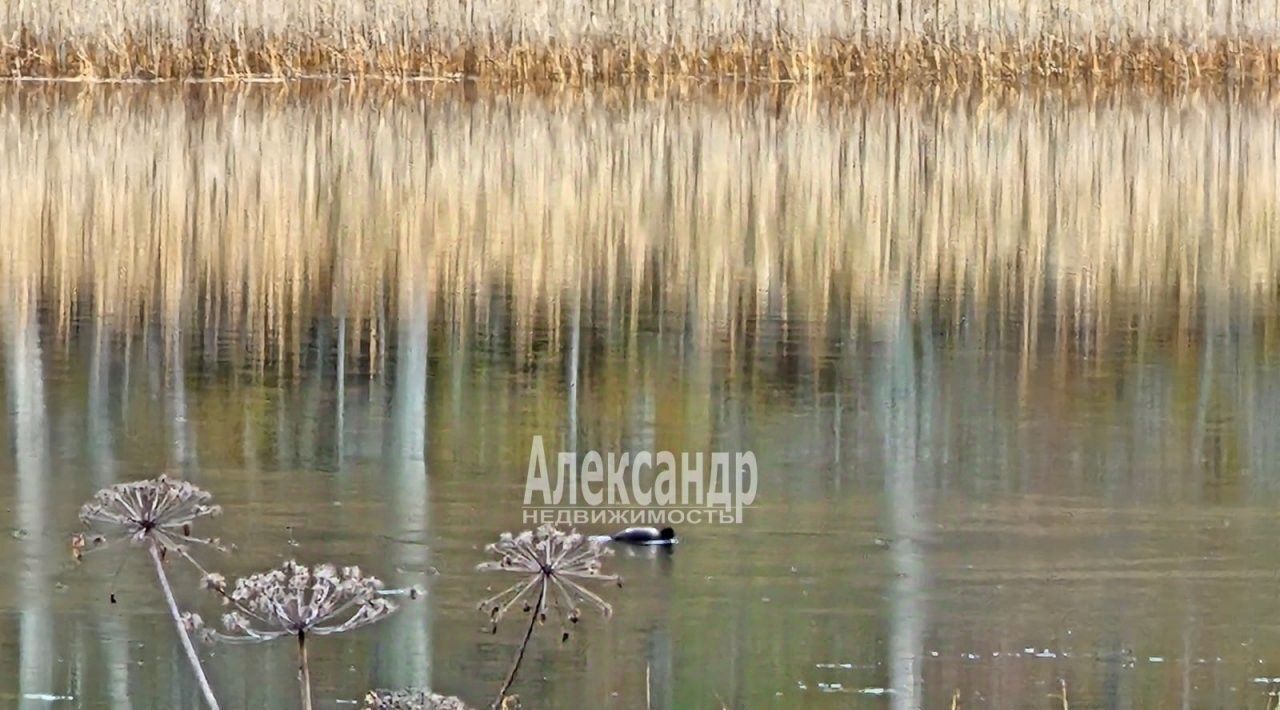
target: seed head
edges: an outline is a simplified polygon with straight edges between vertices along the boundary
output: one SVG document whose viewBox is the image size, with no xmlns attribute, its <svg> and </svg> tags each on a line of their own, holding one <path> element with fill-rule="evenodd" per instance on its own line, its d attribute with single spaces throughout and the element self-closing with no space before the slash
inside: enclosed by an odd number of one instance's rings
<svg viewBox="0 0 1280 710">
<path fill-rule="evenodd" d="M 205 575 L 203 586 L 220 594 L 233 609 L 222 617 L 223 632 L 207 632 L 205 637 L 224 642 L 249 642 L 268 641 L 284 636 L 336 634 L 370 625 L 391 615 L 398 608 L 387 596 L 408 594 L 407 590 L 386 590 L 378 578 L 362 574 L 358 567 L 337 567 L 331 564 L 320 564 L 310 568 L 291 560 L 277 568 L 239 579 L 229 594 L 219 574 Z"/>
<path fill-rule="evenodd" d="M 124 539 L 135 545 L 153 541 L 162 551 L 171 550 L 183 553 L 192 545 L 203 545 L 224 549 L 217 538 L 200 538 L 192 535 L 192 525 L 196 520 L 221 514 L 220 506 L 210 504 L 211 494 L 189 482 L 171 479 L 163 474 L 156 478 L 113 485 L 98 491 L 80 510 L 79 519 L 88 529 L 88 533 L 76 533 L 72 538 L 72 550 L 77 560 L 87 551 Z"/>
<path fill-rule="evenodd" d="M 525 578 L 480 603 L 480 609 L 487 611 L 494 626 L 513 608 L 537 614 L 540 621 L 545 623 L 549 610 L 557 613 L 566 625 L 578 623 L 583 605 L 594 607 L 607 617 L 612 613 L 612 606 L 600 596 L 583 585 L 587 581 L 618 581 L 618 576 L 602 574 L 602 559 L 613 552 L 601 541 L 572 531 L 564 532 L 545 524 L 534 531 L 526 531 L 516 535 L 503 532 L 498 542 L 487 546 L 486 551 L 499 559 L 479 564 L 476 570 L 517 573 Z"/>
<path fill-rule="evenodd" d="M 375 690 L 368 693 L 364 700 L 366 710 L 470 710 L 469 706 L 457 697 L 440 695 L 425 689 L 406 689 L 402 690 Z"/>
</svg>

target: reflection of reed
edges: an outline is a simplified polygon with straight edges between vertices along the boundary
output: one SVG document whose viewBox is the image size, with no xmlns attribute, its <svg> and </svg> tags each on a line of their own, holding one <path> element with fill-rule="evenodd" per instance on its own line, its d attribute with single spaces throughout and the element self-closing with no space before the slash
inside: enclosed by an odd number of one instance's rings
<svg viewBox="0 0 1280 710">
<path fill-rule="evenodd" d="M 3 371 L 8 411 L 12 420 L 16 482 L 14 527 L 22 541 L 17 551 L 16 577 L 18 630 L 17 691 L 24 698 L 53 694 L 55 678 L 52 616 L 49 608 L 50 584 L 39 563 L 51 554 L 51 532 L 48 520 L 50 482 L 48 418 L 46 410 L 44 369 L 42 363 L 36 311 L 27 289 L 0 294 L 0 331 L 4 345 Z"/>
<path fill-rule="evenodd" d="M 978 101 L 867 97 L 829 100 L 801 92 L 701 100 L 696 94 L 635 102 L 626 94 L 595 94 L 564 100 L 522 95 L 473 99 L 453 90 L 368 96 L 335 89 L 304 97 L 263 91 L 10 92 L 0 95 L 0 234 L 12 276 L 38 289 L 63 331 L 80 315 L 99 314 L 125 334 L 167 329 L 166 322 L 214 329 L 220 337 L 193 344 L 286 376 L 295 371 L 312 316 L 343 313 L 348 356 L 378 370 L 401 294 L 423 288 L 439 297 L 434 320 L 503 326 L 516 352 L 531 358 L 537 333 L 549 330 L 553 348 L 565 348 L 573 300 L 561 297 L 583 284 L 582 316 L 612 334 L 653 327 L 682 330 L 701 340 L 746 333 L 747 324 L 851 323 L 878 316 L 877 304 L 906 282 L 921 302 L 937 302 L 941 328 L 955 324 L 1034 349 L 1042 337 L 1092 350 L 1131 331 L 1188 333 L 1201 327 L 1198 303 L 1207 295 L 1246 302 L 1273 321 L 1280 260 L 1280 222 L 1274 197 L 1280 187 L 1280 120 L 1269 97 L 1156 100 L 1137 96 L 1091 101 L 1047 93 Z M 804 331 L 820 348 L 823 330 Z"/>
<path fill-rule="evenodd" d="M 427 466 L 429 315 L 426 293 L 407 282 L 400 299 L 404 306 L 401 313 L 402 321 L 398 334 L 395 386 L 391 398 L 391 450 L 388 454 L 388 487 L 396 492 L 391 501 L 390 512 L 397 525 L 395 537 L 398 541 L 391 555 L 398 569 L 424 574 L 429 567 L 427 540 L 429 525 L 429 489 L 430 473 Z M 405 610 L 407 617 L 397 624 L 385 666 L 379 669 L 377 685 L 395 687 L 429 687 L 431 670 L 430 619 L 425 604 Z"/>
<path fill-rule="evenodd" d="M 902 297 L 895 303 L 888 303 L 881 336 L 886 345 L 876 378 L 878 407 L 884 419 L 882 426 L 883 455 L 886 463 L 884 478 L 887 528 L 893 536 L 890 546 L 894 573 L 889 612 L 890 637 L 887 662 L 893 695 L 891 707 L 912 710 L 923 707 L 923 685 L 924 631 L 927 627 L 923 590 L 927 587 L 926 565 L 922 545 L 927 526 L 926 514 L 922 509 L 919 461 L 930 459 L 927 443 L 931 434 L 929 427 L 934 407 L 928 398 L 937 396 L 935 375 L 927 369 L 933 353 L 924 342 L 925 364 L 917 374 L 915 333 L 906 320 L 908 305 Z M 920 328 L 927 338 L 928 328 Z"/>
</svg>

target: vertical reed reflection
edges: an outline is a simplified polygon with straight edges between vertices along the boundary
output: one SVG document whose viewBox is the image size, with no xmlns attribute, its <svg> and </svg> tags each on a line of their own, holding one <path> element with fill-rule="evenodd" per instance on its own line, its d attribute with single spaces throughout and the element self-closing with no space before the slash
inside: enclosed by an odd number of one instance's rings
<svg viewBox="0 0 1280 710">
<path fill-rule="evenodd" d="M 429 304 L 427 292 L 407 282 L 401 292 L 395 379 L 391 403 L 392 448 L 391 465 L 392 515 L 399 533 L 391 558 L 398 569 L 417 575 L 425 574 L 430 566 L 426 541 L 429 528 L 429 473 L 427 465 L 427 424 L 429 333 Z M 402 610 L 393 637 L 384 654 L 388 664 L 385 677 L 377 678 L 379 687 L 429 687 L 431 665 L 430 624 L 427 604 L 409 604 Z"/>
<path fill-rule="evenodd" d="M 85 457 L 91 463 L 90 470 L 95 487 L 106 487 L 118 481 L 114 442 L 117 435 L 113 422 L 114 416 L 110 410 L 113 350 L 109 323 L 98 319 L 91 327 L 92 334 L 87 399 L 87 432 Z M 118 614 L 111 613 L 109 609 L 103 614 L 99 605 L 95 620 L 103 639 L 106 668 L 106 687 L 104 691 L 112 708 L 128 710 L 133 706 L 129 686 L 129 631 Z M 91 664 L 80 662 L 77 667 L 86 670 L 91 669 Z"/>
<path fill-rule="evenodd" d="M 5 269 L 0 275 L 0 312 L 5 344 L 4 378 L 15 457 L 16 491 L 14 510 L 15 529 L 21 538 L 16 580 L 19 626 L 18 691 L 21 697 L 53 695 L 54 661 L 57 653 L 49 603 L 50 585 L 44 562 L 51 553 L 56 531 L 49 525 L 50 487 L 48 424 L 45 399 L 45 378 L 38 331 L 37 302 L 32 284 Z"/>
<path fill-rule="evenodd" d="M 923 634 L 927 624 L 924 596 L 926 568 L 921 540 L 928 527 L 922 507 L 919 463 L 931 460 L 921 444 L 929 439 L 921 431 L 929 415 L 927 397 L 930 389 L 927 373 L 917 372 L 917 345 L 914 328 L 909 318 L 910 306 L 904 287 L 897 302 L 886 304 L 887 315 L 881 329 L 885 352 L 880 360 L 883 370 L 874 378 L 880 391 L 878 398 L 883 419 L 882 445 L 885 462 L 885 510 L 889 520 L 887 529 L 893 537 L 890 544 L 894 583 L 888 593 L 890 637 L 888 659 L 893 708 L 911 709 L 924 707 L 922 669 L 924 653 Z"/>
<path fill-rule="evenodd" d="M 259 373 L 294 379 L 310 320 L 342 313 L 344 357 L 383 363 L 387 309 L 396 307 L 396 284 L 411 274 L 446 304 L 440 318 L 488 319 L 495 294 L 511 300 L 512 342 L 525 359 L 533 356 L 532 334 L 549 324 L 572 337 L 575 312 L 608 313 L 612 329 L 681 328 L 703 342 L 754 317 L 765 334 L 774 323 L 856 322 L 903 278 L 935 301 L 941 324 L 954 330 L 962 317 L 978 336 L 1021 341 L 1025 353 L 1049 346 L 1090 353 L 1125 341 L 1135 320 L 1142 335 L 1165 330 L 1189 339 L 1203 326 L 1196 307 L 1202 287 L 1219 285 L 1256 314 L 1275 316 L 1275 274 L 1280 271 L 1276 106 L 1270 96 L 1152 98 L 1131 94 L 1092 99 L 1046 93 L 984 98 L 820 97 L 800 91 L 718 98 L 671 95 L 637 104 L 629 95 L 604 93 L 563 100 L 522 94 L 472 99 L 446 89 L 369 96 L 341 88 L 314 93 L 205 89 L 211 100 L 185 103 L 179 92 L 155 88 L 77 95 L 58 90 L 0 93 L 3 236 L 13 246 L 14 268 L 32 277 L 64 330 L 88 308 L 126 334 L 159 321 L 176 457 L 184 456 L 181 327 L 222 332 L 210 345 L 227 349 Z"/>
</svg>

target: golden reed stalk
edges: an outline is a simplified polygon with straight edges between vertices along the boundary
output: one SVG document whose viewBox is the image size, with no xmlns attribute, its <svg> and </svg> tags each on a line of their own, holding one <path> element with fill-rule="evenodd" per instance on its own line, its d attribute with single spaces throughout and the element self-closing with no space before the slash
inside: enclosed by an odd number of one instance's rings
<svg viewBox="0 0 1280 710">
<path fill-rule="evenodd" d="M 777 0 L 567 0 L 544 4 L 512 0 L 367 0 L 339 3 L 328 0 L 190 0 L 175 2 L 104 0 L 100 2 L 0 0 L 0 76 L 108 79 L 335 76 L 392 78 L 473 76 L 498 81 L 618 81 L 672 77 L 790 81 L 849 80 L 1005 83 L 1029 80 L 1176 83 L 1208 81 L 1263 82 L 1280 74 L 1280 9 L 1270 1 L 1173 2 L 1169 0 L 812 0 L 797 3 Z"/>
</svg>

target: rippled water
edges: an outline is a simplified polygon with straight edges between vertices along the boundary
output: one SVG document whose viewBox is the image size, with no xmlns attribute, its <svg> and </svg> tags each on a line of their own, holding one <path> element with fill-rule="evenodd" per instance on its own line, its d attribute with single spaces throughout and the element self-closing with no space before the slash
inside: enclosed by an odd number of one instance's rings
<svg viewBox="0 0 1280 710">
<path fill-rule="evenodd" d="M 1273 543 L 1280 481 L 1280 117 L 1271 96 L 836 96 L 793 91 L 487 95 L 455 87 L 380 93 L 340 87 L 138 89 L 0 89 L 0 342 L 3 346 L 0 493 L 7 531 L 0 541 L 0 698 L 6 706 L 183 707 L 198 700 L 143 560 L 105 552 L 75 566 L 67 544 L 80 502 L 99 486 L 168 469 L 210 488 L 228 511 L 214 526 L 240 549 L 213 564 L 234 575 L 292 557 L 358 563 L 398 584 L 423 583 L 430 594 L 390 623 L 315 643 L 313 675 L 324 707 L 358 699 L 368 687 L 425 684 L 482 704 L 501 682 L 521 631 L 513 625 L 492 636 L 474 605 L 496 581 L 473 572 L 485 542 L 518 525 L 531 437 L 586 450 L 754 450 L 762 473 L 757 503 L 740 526 L 688 526 L 674 554 L 624 553 L 609 562 L 626 579 L 609 622 L 590 617 L 570 642 L 539 636 L 516 688 L 528 707 L 950 707 L 1058 707 L 1064 681 L 1071 707 L 1263 707 L 1280 666 L 1280 554 Z M 205 649 L 229 708 L 293 704 L 293 649 L 286 645 Z M 213 617 L 217 612 L 179 569 L 179 595 Z"/>
</svg>

